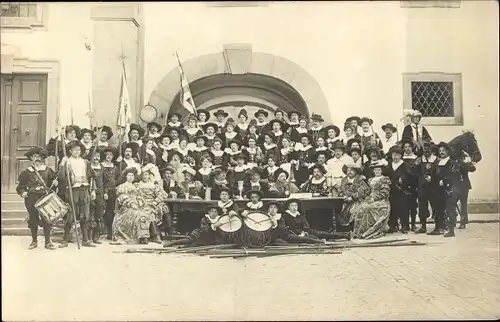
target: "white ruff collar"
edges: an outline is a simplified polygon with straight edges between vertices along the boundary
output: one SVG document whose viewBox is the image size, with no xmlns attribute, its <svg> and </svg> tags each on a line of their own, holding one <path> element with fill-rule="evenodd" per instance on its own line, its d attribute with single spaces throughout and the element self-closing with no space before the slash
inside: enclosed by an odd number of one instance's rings
<svg viewBox="0 0 500 322">
<path fill-rule="evenodd" d="M 263 126 L 267 125 L 268 122 L 267 121 L 261 122 L 257 121 L 257 126 Z"/>
<path fill-rule="evenodd" d="M 230 138 L 230 139 L 234 138 L 237 134 L 236 132 L 230 132 L 232 133 L 226 132 L 225 134 L 226 138 Z"/>
<path fill-rule="evenodd" d="M 211 140 L 216 138 L 216 135 L 215 134 L 211 135 L 206 134 L 205 137 L 206 135 L 207 139 Z"/>
<path fill-rule="evenodd" d="M 203 146 L 204 147 L 197 147 L 197 146 L 193 148 L 192 151 L 202 152 L 203 151 L 207 150 L 207 147 Z"/>
<path fill-rule="evenodd" d="M 233 151 L 229 148 L 227 148 L 223 151 L 226 153 L 232 156 L 240 153 L 241 151 L 242 150 L 234 151 Z"/>
<path fill-rule="evenodd" d="M 234 171 L 237 172 L 242 172 L 248 169 L 248 166 L 246 165 L 241 166 L 237 165 L 234 167 Z"/>
<path fill-rule="evenodd" d="M 425 162 L 430 163 L 434 163 L 437 158 L 435 155 L 431 155 L 430 158 L 428 158 L 424 156 L 422 156 L 422 161 Z"/>
<path fill-rule="evenodd" d="M 314 150 L 318 151 L 324 151 L 328 150 L 328 148 L 324 146 L 323 147 L 319 147 Z"/>
<path fill-rule="evenodd" d="M 266 150 L 273 149 L 271 148 L 277 147 L 276 144 L 272 143 L 268 145 L 269 144 L 265 143 L 263 145 Z"/>
<path fill-rule="evenodd" d="M 203 169 L 205 168 L 201 168 L 197 171 L 201 174 L 204 175 L 209 175 L 212 170 L 211 168 Z"/>
<path fill-rule="evenodd" d="M 312 178 L 311 181 L 312 184 L 319 184 L 323 183 L 326 179 L 325 177 L 320 178 L 322 179 L 318 179 Z"/>
<path fill-rule="evenodd" d="M 208 214 L 205 214 L 205 219 L 206 217 L 208 221 L 212 224 L 213 224 L 219 221 L 220 217 L 218 214 L 213 220 Z"/>
<path fill-rule="evenodd" d="M 112 163 L 113 162 L 109 163 L 105 161 L 101 162 L 101 165 L 106 168 L 113 168 L 116 166 Z"/>
<path fill-rule="evenodd" d="M 87 150 L 90 149 L 93 145 L 92 141 L 88 143 L 85 143 L 82 139 L 81 142 L 82 144 Z"/>
<path fill-rule="evenodd" d="M 46 165 L 42 165 L 44 164 L 40 165 L 39 167 L 31 166 L 28 168 L 29 171 L 34 172 L 36 168 L 37 171 L 42 171 L 46 170 Z"/>
<path fill-rule="evenodd" d="M 295 218 L 296 217 L 301 215 L 300 212 L 296 211 L 298 212 L 293 213 L 289 210 L 286 210 L 286 213 Z"/>
<path fill-rule="evenodd" d="M 186 132 L 192 135 L 196 134 L 196 133 L 201 130 L 197 127 L 193 128 L 189 128 L 185 129 Z"/>
<path fill-rule="evenodd" d="M 247 208 L 253 209 L 256 210 L 254 209 L 259 209 L 263 207 L 263 203 L 262 201 L 258 201 L 258 202 L 254 204 L 255 203 L 249 202 L 246 204 Z"/>
<path fill-rule="evenodd" d="M 280 136 L 283 135 L 283 132 L 280 130 L 276 132 L 273 131 L 272 133 L 276 136 Z"/>
<path fill-rule="evenodd" d="M 268 166 L 266 168 L 269 173 L 273 173 L 280 167 L 277 167 L 276 165 L 272 168 Z"/>
<path fill-rule="evenodd" d="M 319 131 L 323 129 L 323 126 L 319 125 L 321 126 L 315 127 L 311 127 L 311 131 Z"/>
<path fill-rule="evenodd" d="M 440 159 L 438 164 L 439 166 L 443 166 L 447 164 L 450 158 L 449 157 L 445 157 L 447 158 Z"/>
<path fill-rule="evenodd" d="M 370 129 L 368 132 L 363 132 L 359 134 L 363 137 L 368 137 L 374 134 Z"/>
<path fill-rule="evenodd" d="M 306 152 L 307 151 L 313 147 L 310 145 L 306 146 L 302 146 L 302 148 L 301 148 L 297 146 L 295 150 L 298 151 Z"/>
<path fill-rule="evenodd" d="M 271 219 L 276 221 L 281 219 L 282 217 L 281 213 L 276 213 L 275 215 L 271 215 L 269 212 L 268 215 Z"/>
<path fill-rule="evenodd" d="M 416 155 L 412 153 L 411 155 L 403 155 L 402 159 L 412 159 L 412 160 L 417 158 L 417 157 Z"/>
<path fill-rule="evenodd" d="M 229 208 L 230 207 L 234 204 L 233 200 L 230 200 L 226 202 L 225 203 L 220 200 L 217 203 L 218 206 L 223 209 L 225 208 Z"/>
<path fill-rule="evenodd" d="M 210 152 L 215 156 L 219 157 L 223 155 L 224 153 L 224 151 L 220 150 L 219 151 L 213 150 Z"/>
<path fill-rule="evenodd" d="M 153 138 L 157 138 L 161 136 L 161 134 L 159 133 L 149 133 L 149 135 L 148 133 L 149 137 Z"/>
<path fill-rule="evenodd" d="M 247 123 L 239 123 L 237 124 L 238 128 L 243 129 L 241 130 L 246 130 L 248 128 L 249 122 L 245 122 Z"/>
<path fill-rule="evenodd" d="M 180 121 L 176 121 L 178 122 L 173 123 L 175 122 L 168 122 L 168 125 L 171 127 L 180 127 L 182 125 Z"/>
<path fill-rule="evenodd" d="M 307 133 L 308 132 L 307 128 L 303 128 L 299 127 L 295 129 L 297 130 L 296 131 L 301 134 L 303 133 Z"/>
</svg>

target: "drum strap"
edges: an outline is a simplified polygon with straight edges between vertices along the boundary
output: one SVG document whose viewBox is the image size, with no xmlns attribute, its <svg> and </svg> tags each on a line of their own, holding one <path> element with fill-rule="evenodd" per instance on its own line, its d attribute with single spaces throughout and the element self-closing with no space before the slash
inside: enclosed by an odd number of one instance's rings
<svg viewBox="0 0 500 322">
<path fill-rule="evenodd" d="M 46 185 L 45 181 L 35 167 L 29 167 L 32 168 L 34 172 L 38 179 L 39 179 L 46 190 L 48 193 L 49 189 L 47 185 Z"/>
</svg>

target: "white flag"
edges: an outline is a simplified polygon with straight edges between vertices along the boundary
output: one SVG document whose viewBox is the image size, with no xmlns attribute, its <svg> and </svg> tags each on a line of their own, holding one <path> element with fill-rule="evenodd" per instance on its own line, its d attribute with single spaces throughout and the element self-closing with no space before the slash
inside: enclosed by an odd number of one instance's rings
<svg viewBox="0 0 500 322">
<path fill-rule="evenodd" d="M 122 61 L 122 73 L 120 95 L 119 101 L 118 116 L 117 125 L 119 130 L 123 133 L 128 133 L 131 120 L 131 110 L 129 94 L 127 81 L 125 67 L 125 65 Z M 128 142 L 128 136 L 124 134 L 124 142 Z"/>
<path fill-rule="evenodd" d="M 189 83 L 185 75 L 178 55 L 176 51 L 177 61 L 178 59 L 180 77 L 181 89 L 180 98 L 182 106 L 191 114 L 195 114 L 196 116 L 196 109 L 194 101 L 189 87 Z"/>
</svg>

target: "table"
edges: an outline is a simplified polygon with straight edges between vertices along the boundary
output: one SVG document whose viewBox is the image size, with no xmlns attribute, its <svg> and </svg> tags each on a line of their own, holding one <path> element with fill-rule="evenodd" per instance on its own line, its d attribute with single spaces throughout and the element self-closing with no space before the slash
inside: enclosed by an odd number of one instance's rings
<svg viewBox="0 0 500 322">
<path fill-rule="evenodd" d="M 334 233 L 336 230 L 336 215 L 341 211 L 343 204 L 343 199 L 338 197 L 313 197 L 309 198 L 298 198 L 301 202 L 301 210 L 303 214 L 305 214 L 310 222 L 312 228 L 323 230 L 327 230 L 331 229 Z M 217 200 L 178 199 L 168 199 L 166 203 L 168 204 L 172 215 L 172 230 L 174 235 L 179 234 L 178 230 L 179 214 L 182 212 L 191 212 L 195 213 L 204 212 L 207 210 L 208 206 L 217 204 Z M 313 209 L 331 210 L 329 218 L 321 220 L 311 220 L 319 215 L 312 212 Z M 283 206 L 290 199 L 286 198 L 277 198 L 275 199 L 266 198 L 262 199 L 265 207 L 267 207 L 267 203 L 271 201 L 277 201 Z M 239 208 L 244 208 L 249 199 L 234 199 Z M 330 227 L 324 227 L 325 220 L 329 222 L 331 219 Z M 285 211 L 283 209 L 279 211 Z"/>
</svg>

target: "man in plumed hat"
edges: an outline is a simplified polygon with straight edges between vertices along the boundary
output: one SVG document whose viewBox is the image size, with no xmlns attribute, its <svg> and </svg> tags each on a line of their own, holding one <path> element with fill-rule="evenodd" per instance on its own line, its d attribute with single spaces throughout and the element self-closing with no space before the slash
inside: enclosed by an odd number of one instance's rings
<svg viewBox="0 0 500 322">
<path fill-rule="evenodd" d="M 72 201 L 75 209 L 75 216 L 79 219 L 82 232 L 82 246 L 87 247 L 95 247 L 95 245 L 89 237 L 90 212 L 89 207 L 91 200 L 95 199 L 95 190 L 92 189 L 91 182 L 93 175 L 89 161 L 81 157 L 81 142 L 75 141 L 68 144 L 69 153 L 69 157 L 61 163 L 59 174 L 61 180 L 64 184 L 63 187 L 67 196 L 66 200 L 70 200 L 70 194 L 69 189 L 71 189 Z M 70 213 L 65 223 L 63 241 L 58 247 L 67 247 L 74 218 Z M 64 167 L 68 168 L 69 178 Z"/>
<path fill-rule="evenodd" d="M 148 131 L 147 136 L 151 138 L 156 139 L 160 137 L 161 135 L 162 126 L 159 123 L 155 122 L 151 122 L 147 124 L 147 129 Z"/>
<path fill-rule="evenodd" d="M 380 141 L 382 141 L 382 146 L 383 154 L 386 155 L 391 147 L 395 145 L 396 144 L 398 140 L 397 135 L 394 135 L 397 131 L 396 127 L 391 123 L 387 123 L 381 127 L 385 134 L 384 138 Z"/>
<path fill-rule="evenodd" d="M 93 141 L 96 137 L 94 131 L 91 131 L 93 130 L 87 128 L 83 128 L 82 130 L 81 128 L 81 135 L 82 137 L 80 141 L 81 142 L 84 149 L 82 152 L 82 157 L 86 158 L 90 155 L 91 150 L 94 146 Z"/>
<path fill-rule="evenodd" d="M 137 124 L 133 123 L 131 125 L 130 123 L 129 133 L 128 131 L 129 142 L 136 143 L 140 148 L 143 144 L 142 137 L 143 137 L 145 132 L 143 128 Z"/>
<path fill-rule="evenodd" d="M 120 173 L 126 168 L 133 167 L 137 169 L 139 175 L 141 172 L 141 165 L 138 159 L 137 159 L 139 148 L 140 147 L 136 144 L 138 143 L 131 142 L 126 143 L 122 144 L 122 158 L 119 162 Z"/>
<path fill-rule="evenodd" d="M 112 130 L 109 126 L 105 125 L 96 130 L 97 134 L 100 130 L 101 133 L 98 144 L 99 147 L 103 148 L 108 147 L 110 146 L 109 141 L 113 136 L 113 134 Z"/>
<path fill-rule="evenodd" d="M 35 205 L 38 200 L 45 196 L 48 191 L 48 187 L 58 185 L 55 172 L 44 164 L 44 161 L 47 156 L 47 152 L 43 149 L 39 147 L 34 147 L 24 154 L 31 161 L 31 165 L 20 173 L 18 180 L 18 184 L 16 188 L 17 193 L 24 199 L 24 203 L 29 215 L 28 226 L 31 231 L 32 240 L 29 249 L 37 248 L 38 244 L 37 238 L 38 226 L 42 226 L 45 239 L 45 248 L 52 250 L 56 249 L 51 240 L 51 223 L 41 216 Z"/>
<path fill-rule="evenodd" d="M 431 142 L 432 139 L 427 130 L 420 122 L 422 117 L 422 113 L 415 109 L 411 115 L 411 124 L 406 125 L 403 131 L 402 135 L 402 139 L 409 140 L 413 140 L 416 147 L 419 152 L 422 147 L 423 142 Z"/>
<path fill-rule="evenodd" d="M 198 109 L 197 112 L 198 120 L 197 125 L 202 128 L 209 120 L 210 118 L 210 112 L 204 109 Z"/>
<path fill-rule="evenodd" d="M 58 156 L 60 162 L 62 158 L 63 153 L 62 148 L 63 145 L 60 139 L 59 134 L 50 139 L 46 146 L 46 150 L 49 156 Z M 69 125 L 64 128 L 64 141 L 65 145 L 69 144 L 70 142 L 79 140 L 81 137 L 81 131 L 79 127 L 75 125 Z M 55 145 L 57 141 L 57 146 Z"/>
<path fill-rule="evenodd" d="M 346 119 L 345 124 L 350 124 L 353 131 L 353 134 L 359 134 L 361 131 L 361 127 L 360 129 L 361 123 L 361 118 L 357 116 L 351 116 Z"/>
</svg>

